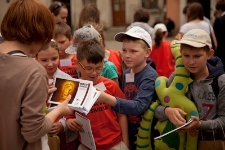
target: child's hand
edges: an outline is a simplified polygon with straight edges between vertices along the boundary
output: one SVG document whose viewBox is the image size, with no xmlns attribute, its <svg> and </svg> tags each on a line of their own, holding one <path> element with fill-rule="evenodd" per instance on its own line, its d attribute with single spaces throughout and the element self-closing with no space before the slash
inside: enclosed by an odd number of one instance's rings
<svg viewBox="0 0 225 150">
<path fill-rule="evenodd" d="M 74 118 L 75 119 L 68 119 L 66 120 L 66 124 L 69 129 L 73 131 L 77 131 L 82 132 L 84 131 L 82 127 L 82 125 L 80 121 Z"/>
<path fill-rule="evenodd" d="M 186 121 L 182 116 L 183 114 L 183 116 L 187 114 L 182 110 L 180 108 L 176 108 L 166 107 L 165 110 L 165 114 L 174 125 L 180 126 L 185 124 L 186 122 Z"/>
<path fill-rule="evenodd" d="M 193 122 L 189 124 L 189 125 L 182 128 L 177 131 L 179 132 L 186 132 L 192 130 L 198 130 L 201 126 L 201 122 L 200 122 L 198 117 L 192 116 L 191 115 L 191 120 L 192 118 Z"/>
<path fill-rule="evenodd" d="M 62 124 L 59 122 L 57 122 L 53 124 L 52 128 L 49 132 L 50 134 L 55 135 L 56 135 L 63 131 L 63 129 L 64 129 Z"/>
</svg>

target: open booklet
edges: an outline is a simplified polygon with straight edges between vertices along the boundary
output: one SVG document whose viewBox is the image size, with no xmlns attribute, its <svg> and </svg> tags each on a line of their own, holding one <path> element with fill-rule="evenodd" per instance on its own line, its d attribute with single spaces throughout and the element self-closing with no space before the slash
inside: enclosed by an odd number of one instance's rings
<svg viewBox="0 0 225 150">
<path fill-rule="evenodd" d="M 194 121 L 191 119 L 187 122 L 187 123 L 177 128 L 166 133 L 154 138 L 155 140 L 160 139 L 165 136 L 174 132 L 188 125 L 192 122 Z"/>
<path fill-rule="evenodd" d="M 56 77 L 53 81 L 53 87 L 56 87 L 57 89 L 56 91 L 51 94 L 48 100 L 49 104 L 50 102 L 49 110 L 54 109 L 55 106 L 53 105 L 61 103 L 66 99 L 69 94 L 71 95 L 71 99 L 68 104 L 68 105 L 70 108 L 85 114 L 89 114 L 88 113 L 100 94 L 100 92 L 96 90 L 97 89 L 93 86 L 93 82 L 91 81 L 78 79 L 70 78 L 62 78 Z"/>
</svg>

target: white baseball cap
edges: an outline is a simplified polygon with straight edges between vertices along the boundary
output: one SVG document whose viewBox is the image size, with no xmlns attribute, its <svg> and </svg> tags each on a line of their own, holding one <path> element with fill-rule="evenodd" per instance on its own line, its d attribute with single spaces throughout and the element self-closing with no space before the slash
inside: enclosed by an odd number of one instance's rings
<svg viewBox="0 0 225 150">
<path fill-rule="evenodd" d="M 125 32 L 120 32 L 116 34 L 114 38 L 116 41 L 123 42 L 124 36 L 128 35 L 129 36 L 145 41 L 149 48 L 152 48 L 152 41 L 151 37 L 148 32 L 141 28 L 142 27 L 135 26 L 133 27 L 127 31 Z"/>
<path fill-rule="evenodd" d="M 186 33 L 184 35 L 180 41 L 177 41 L 177 43 L 190 45 L 191 46 L 199 48 L 201 47 L 208 46 L 210 48 L 212 48 L 211 38 L 210 38 L 209 34 L 205 31 L 201 29 L 192 29 L 194 30 L 190 30 Z"/>
<path fill-rule="evenodd" d="M 167 27 L 162 23 L 159 23 L 155 25 L 154 28 L 154 32 L 155 32 L 159 29 L 161 29 L 162 32 L 166 32 L 167 31 Z"/>
</svg>

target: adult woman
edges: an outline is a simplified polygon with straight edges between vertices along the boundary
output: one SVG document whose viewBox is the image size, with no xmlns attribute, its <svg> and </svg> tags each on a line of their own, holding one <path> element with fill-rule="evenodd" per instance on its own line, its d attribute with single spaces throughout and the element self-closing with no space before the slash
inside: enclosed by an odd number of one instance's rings
<svg viewBox="0 0 225 150">
<path fill-rule="evenodd" d="M 61 22 L 65 22 L 65 23 L 67 22 L 68 10 L 65 4 L 61 2 L 57 1 L 53 2 L 49 7 L 49 9 L 52 13 L 54 17 L 56 23 Z"/>
<path fill-rule="evenodd" d="M 213 42 L 216 49 L 217 45 L 217 42 L 212 26 L 208 23 L 204 21 L 204 14 L 202 5 L 200 3 L 194 2 L 189 5 L 187 11 L 187 20 L 188 22 L 181 26 L 179 33 L 176 35 L 176 39 L 180 40 L 186 32 L 187 32 L 192 29 L 201 29 L 207 32 L 212 38 L 212 42 Z"/>
<path fill-rule="evenodd" d="M 0 72 L 1 83 L 0 86 L 0 104 L 0 117 L 1 121 L 0 126 L 0 150 L 6 150 L 10 149 L 25 150 L 29 149 L 36 150 L 41 150 L 41 139 L 51 128 L 53 123 L 58 116 L 63 115 L 67 115 L 71 113 L 71 111 L 67 106 L 67 102 L 69 101 L 70 97 L 63 103 L 59 105 L 52 111 L 45 116 L 44 108 L 45 106 L 45 102 L 48 96 L 48 78 L 45 69 L 33 59 L 27 57 L 30 55 L 34 55 L 45 45 L 51 40 L 54 30 L 54 21 L 50 12 L 39 0 L 15 0 L 8 9 L 1 24 L 1 32 L 4 42 L 0 46 L 0 65 L 1 63 Z"/>
</svg>

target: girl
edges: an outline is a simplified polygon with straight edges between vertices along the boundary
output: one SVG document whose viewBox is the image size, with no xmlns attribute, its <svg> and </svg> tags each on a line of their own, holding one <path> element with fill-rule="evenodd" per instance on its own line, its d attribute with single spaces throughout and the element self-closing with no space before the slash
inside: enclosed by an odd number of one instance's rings
<svg viewBox="0 0 225 150">
<path fill-rule="evenodd" d="M 67 22 L 68 10 L 65 4 L 61 2 L 57 1 L 53 2 L 49 7 L 49 9 L 52 13 L 54 17 L 55 21 L 55 23 L 64 22 L 66 23 Z"/>
<path fill-rule="evenodd" d="M 59 49 L 57 43 L 52 38 L 50 42 L 50 43 L 43 47 L 36 55 L 36 59 L 46 70 L 49 80 L 50 81 L 54 81 L 52 80 L 56 77 L 65 78 L 73 78 L 59 69 L 58 70 L 59 60 Z M 52 127 L 52 128 L 49 133 L 54 135 L 58 135 L 60 139 L 60 149 L 64 149 L 68 150 L 77 148 L 78 144 L 78 134 L 77 132 L 73 132 L 73 138 L 69 139 L 68 139 L 66 135 L 67 129 L 65 121 L 66 121 L 65 118 L 61 117 L 58 117 Z M 69 131 L 68 131 L 68 132 L 72 133 Z"/>
<path fill-rule="evenodd" d="M 167 29 L 165 25 L 161 23 L 157 24 L 156 24 L 154 28 L 154 40 L 155 42 L 153 46 L 152 52 L 150 53 L 150 57 L 154 62 L 156 66 L 156 70 L 159 76 L 164 76 L 168 77 L 173 73 L 175 64 L 174 58 L 171 52 L 170 46 L 170 42 L 165 40 L 168 34 Z"/>
</svg>

